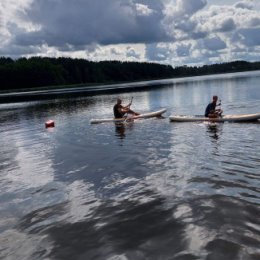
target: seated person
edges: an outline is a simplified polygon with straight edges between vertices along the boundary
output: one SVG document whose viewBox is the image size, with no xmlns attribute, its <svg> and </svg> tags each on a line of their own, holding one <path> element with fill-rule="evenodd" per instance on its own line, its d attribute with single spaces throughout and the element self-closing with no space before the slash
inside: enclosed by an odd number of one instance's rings
<svg viewBox="0 0 260 260">
<path fill-rule="evenodd" d="M 121 105 L 122 101 L 120 98 L 117 98 L 117 103 L 114 105 L 113 110 L 115 119 L 116 118 L 123 118 L 125 115 L 126 114 L 139 115 L 139 113 L 137 113 L 131 110 L 130 108 L 132 101 L 126 106 Z"/>
<path fill-rule="evenodd" d="M 217 104 L 218 96 L 213 96 L 211 104 L 210 102 L 206 108 L 205 113 L 205 117 L 214 118 L 221 116 L 221 115 L 223 111 L 220 109 L 216 109 Z"/>
</svg>

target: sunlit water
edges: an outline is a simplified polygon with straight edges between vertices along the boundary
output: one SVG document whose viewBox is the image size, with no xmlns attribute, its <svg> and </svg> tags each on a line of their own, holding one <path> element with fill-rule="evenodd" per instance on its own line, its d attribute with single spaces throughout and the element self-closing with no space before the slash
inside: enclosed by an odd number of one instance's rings
<svg viewBox="0 0 260 260">
<path fill-rule="evenodd" d="M 108 118 L 112 116 L 112 107 L 116 98 L 116 94 L 79 98 L 0 105 L 0 259 L 108 259 L 112 260 L 139 259 L 226 259 L 230 260 L 245 259 L 260 259 L 260 123 L 222 123 L 215 126 L 204 123 L 169 123 L 168 116 L 174 114 L 203 114 L 205 107 L 214 93 L 220 96 L 225 114 L 243 114 L 260 112 L 260 71 L 255 73 L 203 77 L 180 80 L 163 87 L 152 86 L 150 90 L 120 94 L 126 103 L 134 96 L 132 108 L 141 112 L 154 111 L 164 107 L 168 109 L 165 118 L 154 118 L 116 126 L 112 123 L 93 125 L 89 124 L 90 118 Z M 55 128 L 45 129 L 44 123 L 49 119 L 55 120 Z"/>
</svg>

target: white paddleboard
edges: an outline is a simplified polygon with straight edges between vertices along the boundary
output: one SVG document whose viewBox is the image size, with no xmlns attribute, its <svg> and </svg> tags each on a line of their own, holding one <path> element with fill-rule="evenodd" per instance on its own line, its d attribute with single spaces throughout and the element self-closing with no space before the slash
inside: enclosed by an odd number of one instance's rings
<svg viewBox="0 0 260 260">
<path fill-rule="evenodd" d="M 259 119 L 260 119 L 260 113 L 256 113 L 254 114 L 250 114 L 230 115 L 225 115 L 221 117 L 215 118 L 210 118 L 202 116 L 198 116 L 178 115 L 173 115 L 169 117 L 169 120 L 172 122 L 199 122 L 203 121 L 218 122 L 240 122 L 255 121 Z"/>
<path fill-rule="evenodd" d="M 98 119 L 91 119 L 90 122 L 92 124 L 104 123 L 109 122 L 124 122 L 130 120 L 140 119 L 145 118 L 157 117 L 162 115 L 162 114 L 166 112 L 166 109 L 163 109 L 153 112 L 146 113 L 135 116 L 134 116 L 127 118 L 116 118 Z"/>
</svg>

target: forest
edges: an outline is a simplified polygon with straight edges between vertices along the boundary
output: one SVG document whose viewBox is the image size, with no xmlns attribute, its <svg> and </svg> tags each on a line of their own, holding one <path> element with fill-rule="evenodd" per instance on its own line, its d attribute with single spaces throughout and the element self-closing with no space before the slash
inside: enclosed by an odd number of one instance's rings
<svg viewBox="0 0 260 260">
<path fill-rule="evenodd" d="M 34 88 L 46 86 L 85 85 L 102 84 L 137 81 L 159 79 L 194 76 L 233 72 L 256 70 L 260 70 L 260 62 L 235 61 L 233 62 L 199 66 L 185 66 L 173 67 L 169 65 L 157 64 L 158 63 L 138 62 L 104 61 L 96 62 L 83 59 L 61 58 L 36 57 L 28 58 L 21 58 L 14 60 L 7 57 L 0 57 L 0 90 L 18 90 L 22 88 Z"/>
</svg>

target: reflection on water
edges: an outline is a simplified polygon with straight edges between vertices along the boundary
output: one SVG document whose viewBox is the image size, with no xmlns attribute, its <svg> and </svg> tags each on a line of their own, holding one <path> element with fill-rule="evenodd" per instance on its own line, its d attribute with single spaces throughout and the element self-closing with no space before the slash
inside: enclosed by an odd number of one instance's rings
<svg viewBox="0 0 260 260">
<path fill-rule="evenodd" d="M 121 139 L 124 139 L 125 137 L 125 127 L 124 123 L 115 123 L 115 127 L 116 135 L 117 136 Z"/>
<path fill-rule="evenodd" d="M 220 138 L 223 128 L 223 123 L 208 122 L 207 125 L 207 132 L 208 132 L 210 137 L 214 140 L 216 141 Z"/>
<path fill-rule="evenodd" d="M 129 135 L 132 130 L 133 132 L 134 124 L 135 126 L 134 121 L 130 121 L 126 122 L 120 123 L 115 123 L 115 136 L 119 138 L 119 139 L 123 139 L 125 138 L 128 133 Z"/>
<path fill-rule="evenodd" d="M 260 123 L 237 124 L 229 123 L 170 123 L 167 117 L 171 114 L 202 114 L 213 93 L 221 94 L 225 113 L 260 112 L 259 77 L 237 80 L 229 78 L 218 80 L 189 82 L 143 91 L 122 94 L 125 101 L 135 96 L 133 105 L 136 110 L 141 112 L 154 111 L 165 106 L 168 110 L 164 118 L 154 118 L 121 124 L 112 123 L 95 125 L 88 124 L 91 118 L 112 118 L 112 109 L 116 95 L 5 105 L 0 107 L 0 259 L 124 259 L 186 259 L 226 259 L 230 260 L 245 259 L 253 260 L 259 259 L 260 229 L 260 179 L 259 175 L 260 163 Z M 55 122 L 55 129 L 45 129 L 44 122 L 51 117 Z"/>
<path fill-rule="evenodd" d="M 101 259 L 123 255 L 127 258 L 136 259 L 142 259 L 146 258 L 153 259 L 158 255 L 158 245 L 165 249 L 160 254 L 166 257 L 176 253 L 181 249 L 185 250 L 186 238 L 182 236 L 182 231 L 184 224 L 180 221 L 173 218 L 173 209 L 168 209 L 163 207 L 164 202 L 163 198 L 158 198 L 142 203 L 135 201 L 124 200 L 114 205 L 113 201 L 104 201 L 101 205 L 96 208 L 95 213 L 91 218 L 75 223 L 60 223 L 56 225 L 42 227 L 42 232 L 46 234 L 51 241 L 52 247 L 49 256 L 55 259 L 71 259 L 78 255 L 78 258 Z M 48 209 L 25 216 L 20 225 L 21 229 L 26 230 L 37 223 L 38 219 L 45 215 L 45 217 L 49 218 L 58 213 L 58 207 L 50 216 Z M 32 234 L 40 232 L 37 228 L 29 232 Z M 146 195 L 143 191 L 143 196 L 153 195 L 151 192 L 147 191 Z M 177 233 L 174 237 L 170 234 Z"/>
<path fill-rule="evenodd" d="M 116 136 L 121 139 L 124 139 L 126 136 L 126 128 L 129 129 L 130 129 L 133 124 L 132 122 L 125 122 L 121 123 L 115 123 L 115 136 Z"/>
<path fill-rule="evenodd" d="M 83 218 L 76 222 L 60 221 L 57 216 L 65 214 L 69 205 L 65 203 L 40 209 L 25 216 L 21 219 L 19 226 L 20 231 L 27 233 L 30 237 L 40 235 L 44 238 L 40 242 L 47 247 L 38 250 L 34 255 L 41 258 L 48 257 L 52 259 L 71 259 L 76 257 L 80 259 L 112 259 L 118 257 L 125 259 L 166 259 L 174 257 L 174 259 L 196 259 L 206 255 L 208 259 L 237 259 L 242 256 L 242 259 L 254 259 L 258 254 L 251 253 L 258 249 L 259 241 L 256 237 L 252 236 L 260 222 L 255 216 L 259 215 L 260 211 L 245 201 L 221 195 L 205 196 L 177 202 L 170 207 L 166 198 L 159 195 L 143 186 L 143 190 L 133 194 L 134 199 L 123 199 L 117 202 L 108 200 L 100 202 L 91 216 Z M 245 246 L 252 250 L 244 250 Z M 145 198 L 150 198 L 147 202 Z"/>
</svg>

